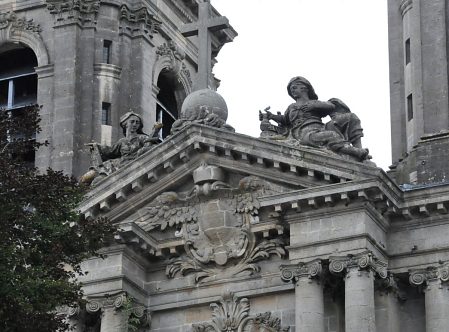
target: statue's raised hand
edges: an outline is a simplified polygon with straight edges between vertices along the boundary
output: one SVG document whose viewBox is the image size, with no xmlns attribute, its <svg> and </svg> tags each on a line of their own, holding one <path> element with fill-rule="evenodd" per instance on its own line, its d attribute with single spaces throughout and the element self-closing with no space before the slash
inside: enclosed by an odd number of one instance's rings
<svg viewBox="0 0 449 332">
<path fill-rule="evenodd" d="M 270 106 L 266 107 L 263 112 L 259 110 L 259 121 L 263 121 L 264 119 L 268 120 L 272 119 L 273 115 L 269 110 L 270 108 Z M 266 113 L 263 113 L 264 112 Z"/>
</svg>

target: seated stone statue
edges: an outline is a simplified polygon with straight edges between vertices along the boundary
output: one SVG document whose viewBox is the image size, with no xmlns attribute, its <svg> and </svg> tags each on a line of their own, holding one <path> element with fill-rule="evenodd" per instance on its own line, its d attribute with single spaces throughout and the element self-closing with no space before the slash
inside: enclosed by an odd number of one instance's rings
<svg viewBox="0 0 449 332">
<path fill-rule="evenodd" d="M 349 108 L 341 101 L 335 98 L 328 101 L 319 101 L 317 96 L 312 86 L 308 80 L 300 76 L 292 78 L 287 87 L 288 94 L 296 101 L 289 106 L 284 114 L 273 114 L 266 109 L 264 113 L 260 111 L 259 118 L 261 122 L 262 137 L 273 139 L 285 139 L 305 145 L 315 147 L 325 147 L 336 153 L 350 156 L 359 161 L 362 161 L 370 158 L 368 150 L 361 147 L 361 138 L 363 135 L 363 129 L 361 128 L 360 121 L 356 115 L 350 112 Z M 324 125 L 322 118 L 329 115 L 332 120 Z M 275 121 L 278 125 L 271 125 L 270 120 Z"/>
<path fill-rule="evenodd" d="M 160 124 L 156 123 L 150 136 L 142 132 L 143 125 L 141 117 L 137 114 L 133 112 L 128 112 L 120 118 L 120 125 L 123 130 L 124 138 L 119 139 L 113 146 L 103 146 L 96 143 L 86 144 L 91 147 L 92 163 L 90 171 L 83 175 L 80 181 L 83 183 L 95 185 L 98 181 L 144 153 L 150 149 L 153 145 L 158 143 L 157 130 L 161 127 Z"/>
</svg>

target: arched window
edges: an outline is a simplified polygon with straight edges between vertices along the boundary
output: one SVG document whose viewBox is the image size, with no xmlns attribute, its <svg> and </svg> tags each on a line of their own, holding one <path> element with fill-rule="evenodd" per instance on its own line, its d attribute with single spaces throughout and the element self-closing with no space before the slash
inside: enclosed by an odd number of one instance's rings
<svg viewBox="0 0 449 332">
<path fill-rule="evenodd" d="M 24 107 L 33 104 L 37 104 L 37 75 L 34 68 L 38 65 L 37 58 L 33 51 L 29 48 L 24 47 L 19 44 L 3 44 L 0 48 L 0 109 L 9 112 L 10 116 L 18 117 L 23 116 Z M 34 151 L 30 151 L 25 157 L 26 161 L 33 165 L 35 158 Z"/>
<path fill-rule="evenodd" d="M 159 92 L 157 96 L 156 121 L 161 122 L 163 126 L 159 133 L 159 138 L 162 140 L 169 135 L 173 123 L 178 117 L 178 105 L 175 93 L 177 87 L 175 83 L 175 78 L 167 72 L 161 72 L 159 76 L 157 85 L 159 89 Z"/>
</svg>

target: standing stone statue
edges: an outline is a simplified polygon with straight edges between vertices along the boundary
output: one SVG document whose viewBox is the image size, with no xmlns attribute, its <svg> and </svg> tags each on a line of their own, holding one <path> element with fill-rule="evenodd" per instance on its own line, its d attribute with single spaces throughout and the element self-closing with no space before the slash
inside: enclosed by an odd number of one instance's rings
<svg viewBox="0 0 449 332">
<path fill-rule="evenodd" d="M 157 130 L 162 126 L 158 123 L 156 123 L 150 136 L 142 132 L 143 124 L 141 116 L 133 112 L 126 112 L 120 119 L 120 123 L 125 137 L 120 139 L 113 146 L 103 146 L 95 142 L 87 144 L 91 149 L 91 166 L 89 172 L 82 176 L 80 182 L 94 185 L 100 180 L 123 166 L 149 150 L 153 145 L 158 143 Z"/>
<path fill-rule="evenodd" d="M 336 153 L 350 156 L 359 161 L 362 161 L 370 158 L 368 149 L 362 148 L 361 141 L 363 134 L 359 118 L 349 110 L 349 109 L 341 100 L 334 98 L 327 101 L 319 101 L 313 87 L 308 80 L 299 76 L 291 79 L 287 87 L 288 94 L 295 100 L 295 103 L 291 104 L 283 115 L 279 113 L 275 115 L 267 110 L 259 113 L 259 119 L 261 122 L 262 137 L 274 139 L 285 139 L 305 145 L 315 147 L 325 147 Z M 322 118 L 329 115 L 332 120 L 324 125 Z M 270 120 L 275 121 L 278 125 L 271 125 Z"/>
</svg>

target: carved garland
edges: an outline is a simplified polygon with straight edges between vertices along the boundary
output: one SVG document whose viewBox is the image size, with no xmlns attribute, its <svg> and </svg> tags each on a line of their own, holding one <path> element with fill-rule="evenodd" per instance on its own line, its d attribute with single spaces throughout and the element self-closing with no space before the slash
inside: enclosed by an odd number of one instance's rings
<svg viewBox="0 0 449 332">
<path fill-rule="evenodd" d="M 192 327 L 194 332 L 245 332 L 254 331 L 255 329 L 270 332 L 288 332 L 290 328 L 282 328 L 280 319 L 272 316 L 271 312 L 267 312 L 253 316 L 249 316 L 250 304 L 248 298 L 240 298 L 231 292 L 226 292 L 220 299 L 218 303 L 213 303 L 210 305 L 212 309 L 212 321 L 209 323 L 194 324 Z"/>
</svg>

